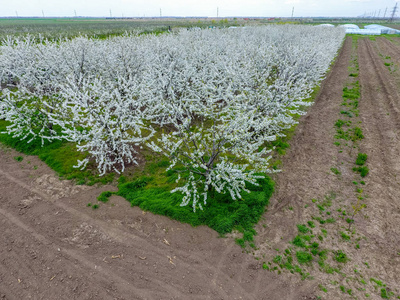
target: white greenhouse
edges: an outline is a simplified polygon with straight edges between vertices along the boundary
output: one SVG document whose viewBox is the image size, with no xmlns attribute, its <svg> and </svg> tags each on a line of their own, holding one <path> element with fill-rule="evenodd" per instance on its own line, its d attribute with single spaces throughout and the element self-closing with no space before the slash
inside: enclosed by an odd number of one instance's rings
<svg viewBox="0 0 400 300">
<path fill-rule="evenodd" d="M 400 34 L 400 30 L 395 29 L 388 27 L 376 24 L 370 24 L 372 25 L 367 25 L 363 27 L 370 30 L 378 30 L 382 33 L 380 34 Z"/>
</svg>

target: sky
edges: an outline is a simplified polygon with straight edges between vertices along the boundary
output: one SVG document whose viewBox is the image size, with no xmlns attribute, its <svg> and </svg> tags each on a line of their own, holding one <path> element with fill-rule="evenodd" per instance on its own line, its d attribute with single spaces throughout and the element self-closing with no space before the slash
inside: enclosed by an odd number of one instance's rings
<svg viewBox="0 0 400 300">
<path fill-rule="evenodd" d="M 397 0 L 261 0 L 199 0 L 195 1 L 189 0 L 0 0 L 0 17 L 12 16 L 18 16 L 22 17 L 31 16 L 60 17 L 73 17 L 76 11 L 77 16 L 102 17 L 110 16 L 110 10 L 113 17 L 144 17 L 160 16 L 160 8 L 162 16 L 199 16 L 216 17 L 218 9 L 218 17 L 243 16 L 266 17 L 290 17 L 294 6 L 294 17 L 315 17 L 319 16 L 332 17 L 338 16 L 349 17 L 355 17 L 365 14 L 383 17 L 386 7 L 387 9 L 386 16 L 389 15 Z M 400 16 L 400 4 L 397 16 Z"/>
</svg>

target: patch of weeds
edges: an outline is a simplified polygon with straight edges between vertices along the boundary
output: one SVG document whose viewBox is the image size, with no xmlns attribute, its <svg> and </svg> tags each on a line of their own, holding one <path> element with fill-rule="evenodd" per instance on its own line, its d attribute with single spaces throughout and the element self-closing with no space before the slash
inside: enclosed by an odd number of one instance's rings
<svg viewBox="0 0 400 300">
<path fill-rule="evenodd" d="M 321 290 L 322 291 L 326 293 L 328 292 L 326 291 L 328 291 L 326 287 L 325 287 L 320 284 L 319 283 L 319 287 Z"/>
<path fill-rule="evenodd" d="M 338 262 L 342 263 L 346 263 L 348 261 L 348 257 L 347 256 L 342 250 L 339 250 L 334 253 L 334 260 L 336 260 Z"/>
<path fill-rule="evenodd" d="M 331 167 L 330 170 L 336 175 L 340 175 L 341 173 L 337 168 Z"/>
<path fill-rule="evenodd" d="M 108 202 L 109 198 L 110 197 L 115 193 L 108 191 L 104 192 L 103 192 L 97 197 L 98 201 L 104 202 L 104 203 Z"/>
<path fill-rule="evenodd" d="M 361 177 L 365 177 L 367 176 L 369 172 L 369 168 L 366 166 L 362 166 L 358 167 L 354 167 L 353 170 L 354 172 L 358 172 L 361 176 Z"/>
<path fill-rule="evenodd" d="M 91 207 L 92 205 L 92 203 L 88 203 L 87 206 L 87 207 Z"/>
<path fill-rule="evenodd" d="M 298 247 L 306 248 L 307 247 L 307 243 L 305 242 L 310 242 L 311 238 L 311 236 L 307 235 L 298 235 L 293 239 L 292 244 Z"/>
<path fill-rule="evenodd" d="M 297 227 L 299 232 L 302 233 L 306 233 L 311 229 L 307 228 L 307 226 L 302 224 L 298 224 Z"/>
<path fill-rule="evenodd" d="M 346 99 L 356 99 L 360 98 L 359 82 L 358 81 L 354 83 L 354 88 L 350 89 L 347 87 L 346 86 L 343 90 L 343 94 L 342 97 Z"/>
<path fill-rule="evenodd" d="M 326 218 L 326 223 L 335 223 L 336 221 L 336 219 L 334 218 L 328 218 L 327 220 Z"/>
<path fill-rule="evenodd" d="M 370 281 L 375 283 L 379 286 L 381 287 L 385 285 L 382 283 L 383 282 L 374 278 L 370 278 Z"/>
<path fill-rule="evenodd" d="M 322 228 L 321 231 L 325 238 L 326 236 L 327 238 L 327 230 Z"/>
<path fill-rule="evenodd" d="M 360 184 L 365 185 L 366 184 L 365 181 L 360 181 Z"/>
<path fill-rule="evenodd" d="M 352 289 L 348 289 L 347 292 L 349 295 L 352 295 Z"/>
<path fill-rule="evenodd" d="M 358 77 L 358 73 L 352 73 L 348 76 L 353 77 Z"/>
<path fill-rule="evenodd" d="M 363 132 L 362 134 L 362 129 L 358 127 L 355 127 L 354 129 L 353 136 L 352 140 L 354 141 L 363 139 L 364 137 Z"/>
<path fill-rule="evenodd" d="M 340 232 L 340 234 L 343 240 L 348 241 L 352 238 L 344 232 Z"/>
<path fill-rule="evenodd" d="M 243 238 L 237 238 L 235 239 L 236 245 L 237 243 L 240 247 L 245 248 L 246 246 L 245 242 Z"/>
<path fill-rule="evenodd" d="M 342 110 L 340 113 L 341 114 L 346 115 L 350 118 L 354 117 L 353 116 L 353 114 L 349 111 Z"/>
<path fill-rule="evenodd" d="M 315 223 L 312 221 L 308 221 L 307 223 L 310 228 L 315 228 Z"/>
<path fill-rule="evenodd" d="M 92 208 L 95 210 L 99 208 L 99 205 L 95 204 L 91 206 L 93 207 Z"/>
<path fill-rule="evenodd" d="M 327 221 L 323 219 L 320 217 L 313 217 L 315 216 L 311 217 L 315 220 L 319 221 L 320 224 L 325 224 L 326 222 Z"/>
<path fill-rule="evenodd" d="M 262 266 L 263 269 L 265 270 L 269 270 L 269 269 L 268 265 L 264 262 Z"/>
<path fill-rule="evenodd" d="M 296 254 L 297 259 L 300 264 L 303 264 L 311 262 L 313 258 L 312 259 L 312 255 L 308 252 L 304 251 L 297 251 Z"/>
<path fill-rule="evenodd" d="M 384 288 L 382 288 L 381 291 L 381 297 L 384 299 L 388 299 L 390 298 L 386 289 Z"/>
<path fill-rule="evenodd" d="M 273 258 L 273 262 L 279 264 L 282 262 L 282 256 L 280 255 L 278 255 Z"/>
<path fill-rule="evenodd" d="M 23 161 L 23 157 L 21 156 L 15 156 L 14 159 L 19 162 Z"/>
<path fill-rule="evenodd" d="M 335 128 L 336 127 L 340 129 L 345 123 L 346 125 L 346 122 L 340 119 L 338 119 L 335 124 Z"/>
<path fill-rule="evenodd" d="M 340 288 L 341 291 L 345 293 L 346 291 L 345 287 L 341 285 Z"/>
<path fill-rule="evenodd" d="M 287 150 L 290 146 L 289 143 L 285 142 L 282 137 L 278 137 L 276 140 L 271 142 L 271 145 L 275 147 L 275 151 L 280 155 L 284 155 L 286 152 L 286 148 Z"/>
<path fill-rule="evenodd" d="M 356 164 L 360 166 L 364 165 L 366 161 L 368 156 L 366 155 L 368 154 L 362 153 L 358 153 L 357 159 L 356 160 Z"/>
</svg>

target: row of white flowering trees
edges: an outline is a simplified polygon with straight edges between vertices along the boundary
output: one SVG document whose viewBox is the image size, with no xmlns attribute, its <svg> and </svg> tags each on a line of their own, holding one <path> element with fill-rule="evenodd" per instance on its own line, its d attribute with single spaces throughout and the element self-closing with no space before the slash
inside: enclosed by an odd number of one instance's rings
<svg viewBox="0 0 400 300">
<path fill-rule="evenodd" d="M 0 117 L 10 122 L 7 133 L 28 141 L 37 138 L 44 140 L 63 139 L 76 143 L 78 149 L 90 154 L 87 159 L 77 162 L 77 166 L 84 168 L 90 159 L 95 160 L 101 175 L 110 170 L 123 171 L 126 163 L 136 163 L 137 148 L 148 147 L 167 156 L 170 161 L 170 168 L 178 167 L 186 171 L 176 190 L 184 194 L 182 205 L 192 204 L 194 210 L 206 204 L 208 191 L 213 190 L 220 193 L 230 193 L 232 199 L 240 198 L 240 193 L 246 190 L 246 182 L 257 184 L 258 173 L 268 173 L 270 157 L 265 147 L 265 141 L 272 141 L 295 123 L 294 115 L 303 113 L 302 107 L 310 103 L 305 101 L 324 76 L 343 41 L 345 31 L 338 29 L 288 25 L 220 30 L 184 31 L 178 34 L 123 36 L 100 41 L 83 37 L 55 42 L 43 40 L 8 38 L 0 48 L 0 66 L 3 88 L 0 105 Z"/>
</svg>

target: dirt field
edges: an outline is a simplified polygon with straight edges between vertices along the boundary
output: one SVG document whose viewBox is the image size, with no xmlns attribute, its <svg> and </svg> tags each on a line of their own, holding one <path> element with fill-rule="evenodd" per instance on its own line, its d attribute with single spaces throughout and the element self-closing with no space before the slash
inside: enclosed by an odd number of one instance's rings
<svg viewBox="0 0 400 300">
<path fill-rule="evenodd" d="M 348 37 L 336 62 L 324 83 L 316 102 L 302 119 L 291 142 L 291 148 L 283 159 L 282 172 L 276 176 L 277 190 L 263 219 L 257 226 L 257 250 L 252 253 L 244 253 L 231 237 L 219 238 L 217 233 L 206 227 L 193 228 L 161 216 L 156 216 L 131 207 L 123 198 L 113 196 L 108 204 L 96 210 L 87 207 L 88 202 L 95 203 L 100 191 L 115 189 L 109 186 L 98 187 L 74 186 L 71 182 L 59 180 L 53 172 L 35 157 L 25 157 L 21 163 L 12 158 L 20 154 L 5 148 L 0 152 L 0 224 L 2 231 L 0 238 L 0 299 L 258 299 L 314 299 L 318 296 L 324 299 L 364 299 L 367 292 L 371 299 L 381 299 L 380 293 L 369 278 L 380 279 L 396 298 L 400 293 L 400 176 L 400 113 L 400 76 L 390 71 L 379 54 L 391 57 L 392 64 L 400 66 L 400 45 L 385 39 L 360 39 L 356 49 Z M 343 250 L 351 260 L 340 268 L 340 273 L 329 274 L 320 270 L 316 263 L 305 267 L 314 279 L 301 280 L 299 275 L 284 271 L 280 274 L 262 269 L 262 265 L 288 246 L 297 233 L 296 224 L 305 224 L 318 211 L 310 199 L 322 198 L 334 194 L 331 214 L 337 218 L 337 223 L 327 225 L 328 237 L 320 244 L 331 251 Z M 342 241 L 338 233 L 347 225 L 345 220 L 338 217 L 337 207 L 350 209 L 356 200 L 354 183 L 355 173 L 350 170 L 358 153 L 354 151 L 339 152 L 334 144 L 335 124 L 341 110 L 343 88 L 350 82 L 348 67 L 353 57 L 358 57 L 361 91 L 359 120 L 365 137 L 359 144 L 360 151 L 368 154 L 369 175 L 365 180 L 366 207 L 355 218 L 353 240 L 359 239 L 359 249 L 352 242 Z M 334 166 L 342 172 L 338 177 L 329 170 Z M 341 292 L 339 285 L 345 286 L 352 292 Z M 320 284 L 327 288 L 327 292 L 322 292 Z M 360 278 L 364 278 L 367 283 L 363 285 Z"/>
</svg>

